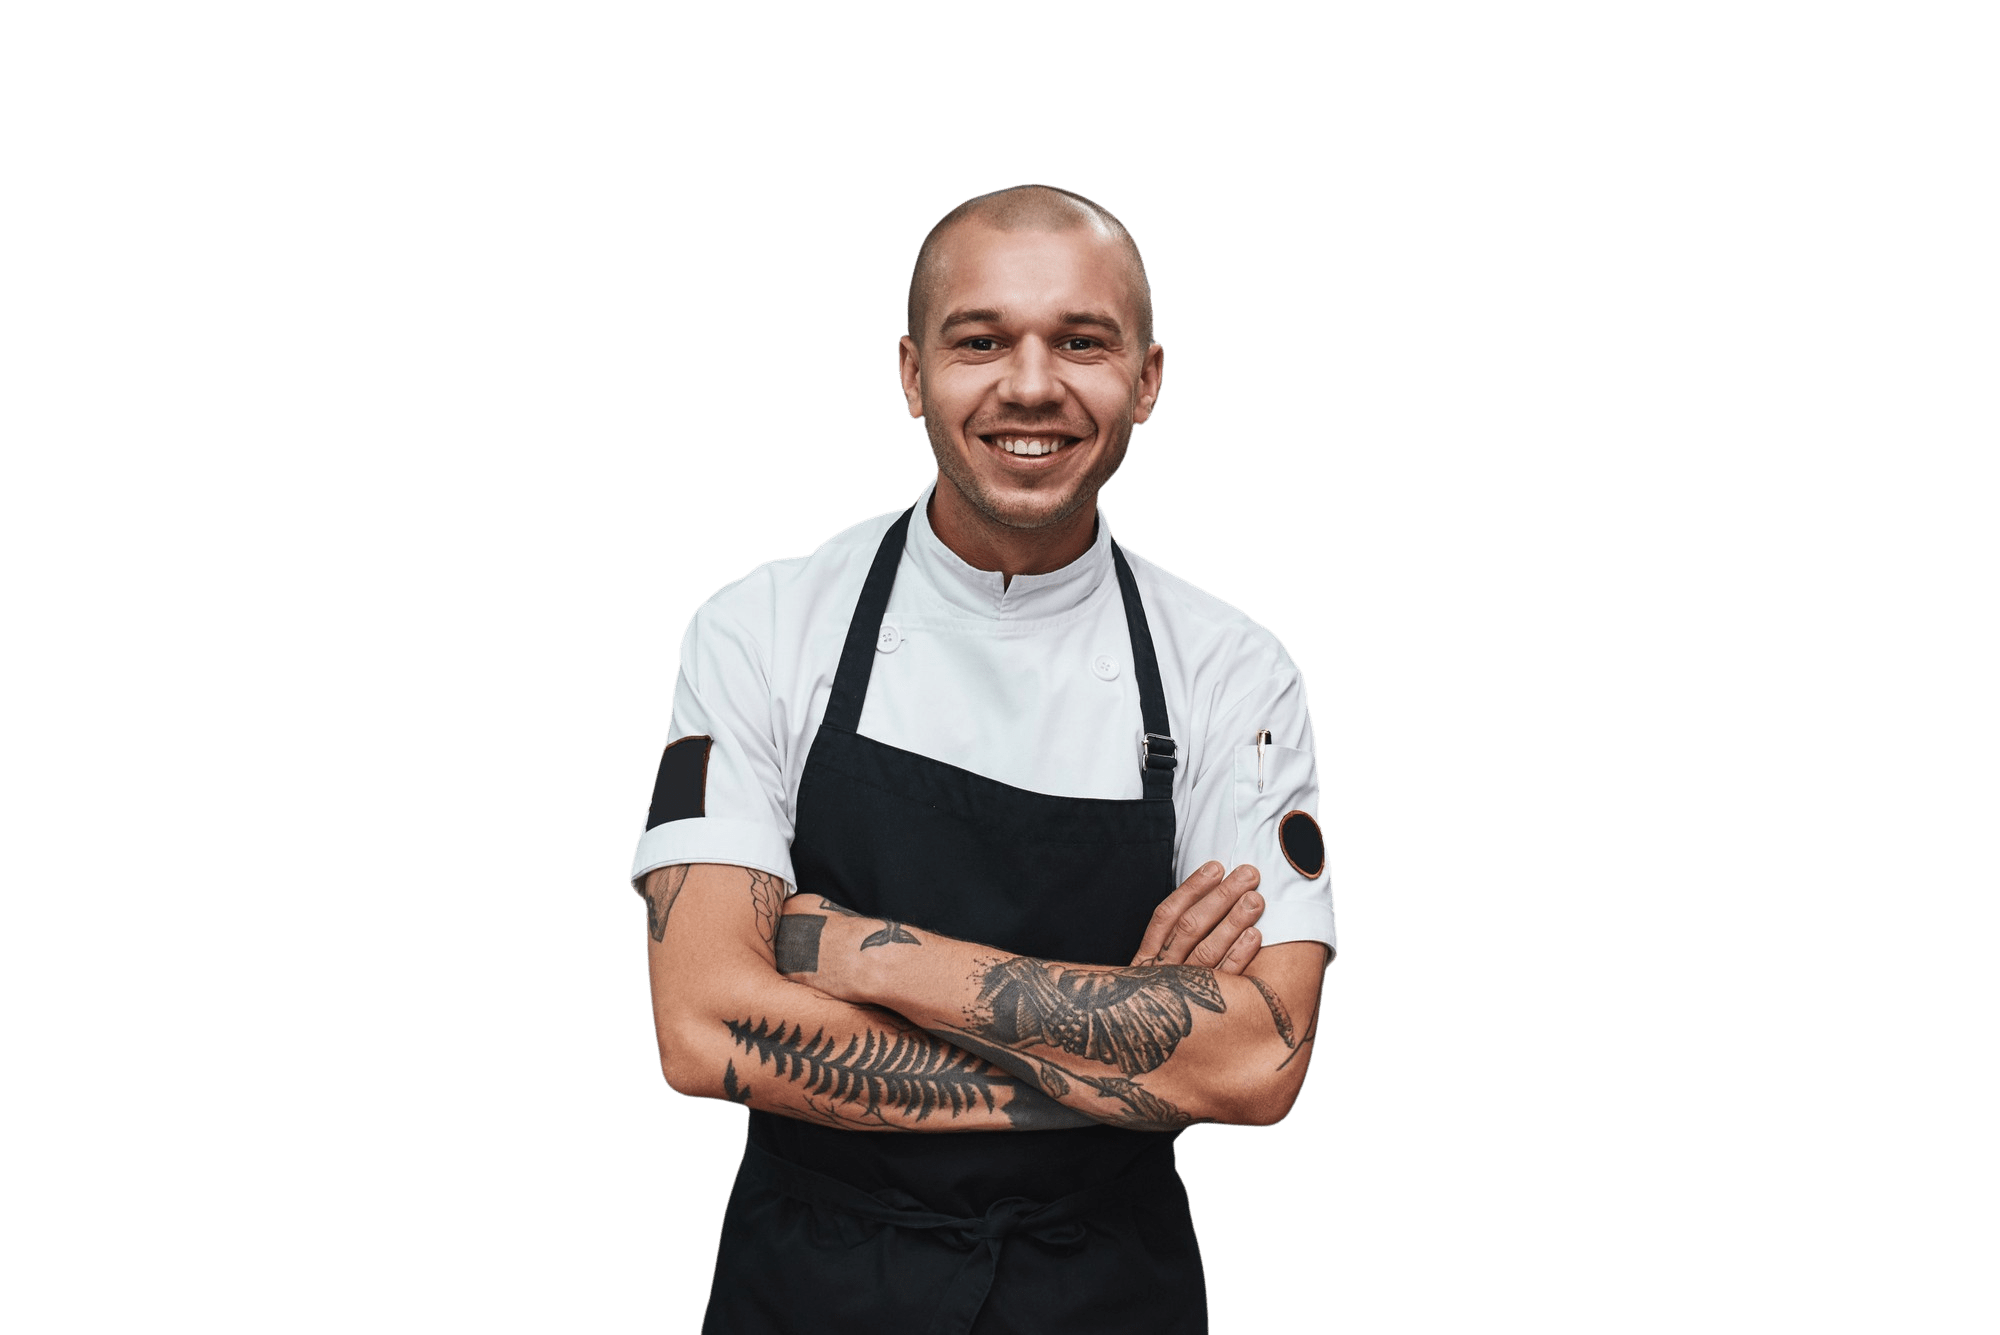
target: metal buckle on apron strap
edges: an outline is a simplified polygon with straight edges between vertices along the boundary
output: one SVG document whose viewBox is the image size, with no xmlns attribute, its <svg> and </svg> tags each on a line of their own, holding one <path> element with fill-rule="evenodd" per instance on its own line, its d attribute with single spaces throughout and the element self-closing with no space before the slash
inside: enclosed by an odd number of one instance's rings
<svg viewBox="0 0 2000 1335">
<path fill-rule="evenodd" d="M 1139 740 L 1139 757 L 1142 770 L 1171 771 L 1177 767 L 1177 744 L 1173 738 L 1162 734 L 1142 733 Z"/>
</svg>

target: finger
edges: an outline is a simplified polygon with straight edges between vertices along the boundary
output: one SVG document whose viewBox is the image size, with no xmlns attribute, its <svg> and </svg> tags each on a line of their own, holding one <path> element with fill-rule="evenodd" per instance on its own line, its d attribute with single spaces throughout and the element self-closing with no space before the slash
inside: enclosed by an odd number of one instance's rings
<svg viewBox="0 0 2000 1335">
<path fill-rule="evenodd" d="M 1245 931 L 1252 929 L 1265 907 L 1263 897 L 1253 890 L 1245 892 L 1229 909 L 1225 915 L 1187 954 L 1187 962 L 1202 968 L 1217 968 Z"/>
<path fill-rule="evenodd" d="M 1173 892 L 1162 901 L 1151 916 L 1133 962 L 1152 962 L 1173 930 L 1176 923 L 1190 906 L 1209 893 L 1223 880 L 1225 868 L 1218 862 L 1211 861 L 1196 870 Z"/>
<path fill-rule="evenodd" d="M 1261 931 L 1253 926 L 1241 933 L 1226 953 L 1222 961 L 1217 967 L 1216 972 L 1231 974 L 1241 974 L 1247 966 L 1259 953 L 1262 943 Z"/>
<path fill-rule="evenodd" d="M 1192 876 L 1156 911 L 1155 922 L 1165 919 L 1164 929 L 1147 961 L 1154 963 L 1181 963 L 1187 952 L 1235 899 L 1220 863 L 1213 863 L 1203 868 L 1199 878 Z"/>
<path fill-rule="evenodd" d="M 1207 894 L 1198 899 L 1175 920 L 1157 953 L 1157 963 L 1172 964 L 1184 963 L 1191 953 L 1225 918 L 1245 894 L 1254 889 L 1258 879 L 1256 868 L 1246 865 L 1238 868 Z"/>
<path fill-rule="evenodd" d="M 1162 963 L 1188 963 L 1210 934 L 1220 929 L 1258 882 L 1256 868 L 1246 865 L 1236 869 L 1217 887 L 1190 907 L 1175 923 L 1158 956 Z M 1226 940 L 1210 953 L 1202 967 L 1218 962 L 1239 929 L 1232 926 L 1226 930 Z M 1260 905 L 1249 910 L 1248 921 L 1253 921 L 1262 910 Z"/>
</svg>

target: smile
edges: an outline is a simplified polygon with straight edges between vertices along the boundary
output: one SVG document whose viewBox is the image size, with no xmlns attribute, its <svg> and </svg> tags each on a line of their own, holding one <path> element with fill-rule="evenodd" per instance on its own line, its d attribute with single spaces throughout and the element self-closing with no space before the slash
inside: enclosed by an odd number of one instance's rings
<svg viewBox="0 0 2000 1335">
<path fill-rule="evenodd" d="M 984 442 L 1013 455 L 1031 457 L 1053 454 L 1077 443 L 1081 437 L 1059 435 L 986 435 L 980 437 Z"/>
</svg>

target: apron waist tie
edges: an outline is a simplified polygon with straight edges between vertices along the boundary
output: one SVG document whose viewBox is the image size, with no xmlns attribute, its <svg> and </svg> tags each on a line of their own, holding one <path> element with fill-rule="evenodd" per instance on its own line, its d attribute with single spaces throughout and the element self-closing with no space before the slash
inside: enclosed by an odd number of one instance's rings
<svg viewBox="0 0 2000 1335">
<path fill-rule="evenodd" d="M 923 1335 L 968 1335 L 992 1287 L 1002 1246 L 1008 1237 L 1021 1233 L 1051 1247 L 1067 1249 L 1079 1246 L 1085 1238 L 1084 1219 L 1103 1206 L 1126 1195 L 1138 1182 L 1171 1164 L 1170 1149 L 1144 1154 L 1115 1179 L 1043 1204 L 1019 1196 L 996 1199 L 983 1215 L 963 1218 L 930 1211 L 919 1203 L 905 1206 L 881 1199 L 845 1182 L 801 1167 L 751 1144 L 746 1146 L 745 1170 L 754 1180 L 793 1199 L 907 1229 L 933 1231 L 968 1249 L 968 1255 L 946 1287 L 944 1297 Z"/>
</svg>

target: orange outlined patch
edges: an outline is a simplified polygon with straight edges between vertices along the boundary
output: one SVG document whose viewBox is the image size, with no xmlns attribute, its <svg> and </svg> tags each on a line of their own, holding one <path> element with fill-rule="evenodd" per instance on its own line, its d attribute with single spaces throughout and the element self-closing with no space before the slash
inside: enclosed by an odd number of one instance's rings
<svg viewBox="0 0 2000 1335">
<path fill-rule="evenodd" d="M 1279 840 L 1282 853 L 1291 866 L 1308 879 L 1316 879 L 1325 869 L 1325 852 L 1323 836 L 1314 818 L 1302 810 L 1294 810 L 1284 815 L 1279 824 Z"/>
</svg>

